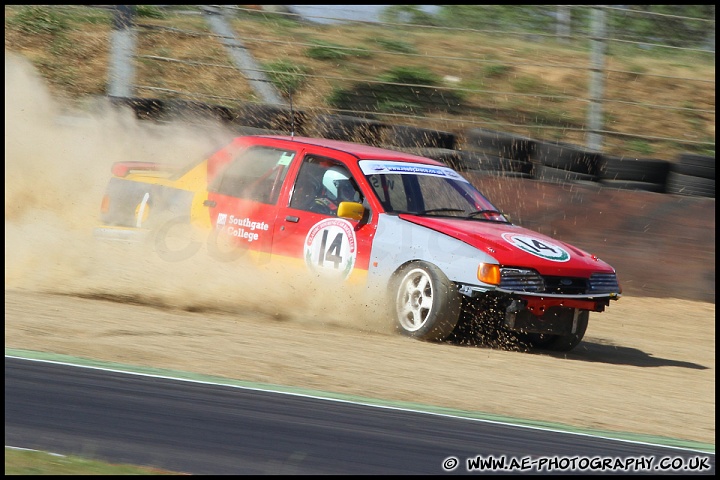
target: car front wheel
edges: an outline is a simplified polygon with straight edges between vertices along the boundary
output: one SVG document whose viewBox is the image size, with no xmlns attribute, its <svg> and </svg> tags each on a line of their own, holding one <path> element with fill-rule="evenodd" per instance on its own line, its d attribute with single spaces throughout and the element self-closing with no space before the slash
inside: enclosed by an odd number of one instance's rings
<svg viewBox="0 0 720 480">
<path fill-rule="evenodd" d="M 397 273 L 395 285 L 395 305 L 396 326 L 402 334 L 423 340 L 436 341 L 442 340 L 449 336 L 457 324 L 460 313 L 461 299 L 456 287 L 444 274 L 439 268 L 426 262 L 418 261 L 409 264 Z"/>
</svg>

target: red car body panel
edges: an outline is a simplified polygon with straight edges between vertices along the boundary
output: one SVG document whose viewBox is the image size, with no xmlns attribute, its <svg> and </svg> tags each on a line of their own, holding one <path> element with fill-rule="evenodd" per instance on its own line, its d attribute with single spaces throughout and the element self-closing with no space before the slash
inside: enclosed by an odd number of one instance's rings
<svg viewBox="0 0 720 480">
<path fill-rule="evenodd" d="M 614 272 L 612 267 L 596 257 L 575 247 L 528 229 L 514 225 L 494 222 L 490 223 L 461 219 L 424 217 L 412 215 L 401 215 L 401 218 L 451 236 L 489 253 L 498 260 L 501 266 L 532 268 L 542 275 L 585 277 L 589 276 L 589 272 Z M 525 249 L 518 248 L 515 244 L 526 238 L 535 239 L 537 243 L 525 245 Z M 547 255 L 539 256 L 545 252 L 551 253 L 555 251 L 562 261 L 548 259 Z M 560 249 L 564 250 L 569 254 L 565 260 Z M 513 241 L 519 236 L 520 240 Z"/>
</svg>

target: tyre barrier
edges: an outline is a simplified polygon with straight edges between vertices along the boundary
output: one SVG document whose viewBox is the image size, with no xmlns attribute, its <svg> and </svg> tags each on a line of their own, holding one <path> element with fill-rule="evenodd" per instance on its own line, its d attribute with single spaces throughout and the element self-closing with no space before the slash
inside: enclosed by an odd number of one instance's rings
<svg viewBox="0 0 720 480">
<path fill-rule="evenodd" d="M 579 183 L 596 184 L 598 183 L 598 179 L 597 175 L 588 174 L 540 164 L 534 165 L 533 175 L 536 179 L 552 183 Z"/>
<path fill-rule="evenodd" d="M 647 182 L 627 180 L 620 180 L 604 179 L 600 178 L 599 183 L 605 187 L 626 190 L 643 191 L 659 193 L 665 193 L 666 189 L 666 183 L 659 184 Z"/>
<path fill-rule="evenodd" d="M 441 131 L 411 126 L 397 125 L 390 125 L 383 131 L 382 144 L 395 147 L 418 148 L 441 148 L 450 150 L 454 150 L 456 145 L 457 139 L 455 134 L 448 132 Z"/>
<path fill-rule="evenodd" d="M 602 156 L 600 153 L 590 151 L 575 145 L 563 143 L 535 142 L 535 150 L 530 160 L 537 166 L 539 165 L 581 174 L 586 178 L 597 178 L 599 170 L 599 163 Z"/>
<path fill-rule="evenodd" d="M 666 193 L 690 196 L 698 196 L 711 198 L 715 198 L 715 157 L 706 156 L 688 153 L 684 153 L 679 156 L 677 162 L 671 164 L 666 187 Z"/>
<path fill-rule="evenodd" d="M 233 130 L 236 134 L 241 136 L 248 135 L 286 135 L 287 132 L 275 130 L 258 128 L 254 127 L 240 125 L 234 128 Z"/>
<path fill-rule="evenodd" d="M 705 156 L 696 154 L 684 153 L 678 157 L 678 161 L 672 166 L 672 171 L 679 174 L 715 180 L 715 157 Z"/>
<path fill-rule="evenodd" d="M 230 122 L 233 117 L 233 113 L 229 108 L 218 105 L 211 105 L 200 102 L 181 100 L 165 100 L 161 118 L 165 120 L 182 120 L 186 121 L 209 120 L 218 121 L 224 123 Z"/>
<path fill-rule="evenodd" d="M 307 115 L 304 111 L 293 109 L 282 105 L 260 104 L 246 104 L 233 111 L 230 123 L 234 125 L 277 131 L 286 134 L 294 133 L 298 135 L 304 135 L 304 131 Z"/>
<path fill-rule="evenodd" d="M 528 161 L 514 159 L 490 154 L 485 152 L 469 151 L 460 151 L 462 160 L 466 170 L 480 171 L 484 173 L 490 173 L 501 176 L 508 176 L 528 178 L 532 178 L 532 171 L 533 165 Z"/>
<path fill-rule="evenodd" d="M 482 151 L 499 157 L 524 161 L 528 161 L 535 150 L 535 141 L 529 138 L 523 136 L 500 132 L 479 128 L 473 128 L 464 132 L 464 144 L 468 150 Z"/>
<path fill-rule="evenodd" d="M 659 193 L 664 193 L 666 186 L 671 163 L 665 160 L 610 156 L 602 156 L 599 165 L 599 182 L 608 187 L 632 190 L 641 190 Z"/>
<path fill-rule="evenodd" d="M 671 162 L 667 160 L 634 158 L 630 157 L 602 156 L 599 165 L 599 175 L 601 179 L 614 180 L 623 180 L 661 184 L 665 184 L 670 168 Z"/>
<path fill-rule="evenodd" d="M 706 197 L 711 198 L 715 198 L 715 180 L 696 176 L 687 175 L 671 170 L 669 174 L 666 189 L 666 193 L 681 195 Z"/>
<path fill-rule="evenodd" d="M 337 140 L 348 141 L 376 146 L 380 145 L 381 139 L 381 132 L 387 125 L 375 120 L 359 117 L 331 114 L 316 115 L 309 123 L 307 130 L 308 136 L 320 137 L 328 139 Z"/>
<path fill-rule="evenodd" d="M 109 99 L 111 105 L 117 107 L 129 107 L 133 112 L 138 120 L 158 120 L 163 116 L 165 108 L 165 101 L 160 99 L 152 98 L 124 97 L 116 97 L 110 96 Z"/>
<path fill-rule="evenodd" d="M 209 117 L 231 125 L 242 135 L 277 134 L 294 134 L 321 137 L 394 148 L 438 160 L 458 170 L 500 176 L 537 179 L 554 183 L 596 183 L 605 187 L 692 196 L 715 198 L 715 157 L 689 153 L 680 154 L 676 162 L 654 159 L 605 156 L 568 143 L 538 141 L 518 135 L 477 128 L 467 130 L 464 135 L 465 150 L 454 150 L 458 139 L 453 133 L 411 126 L 391 125 L 367 118 L 339 115 L 317 115 L 309 122 L 307 113 L 279 105 L 247 104 L 235 110 L 222 106 L 191 101 L 133 97 L 109 97 L 110 105 L 130 108 L 138 120 L 200 119 Z"/>
</svg>

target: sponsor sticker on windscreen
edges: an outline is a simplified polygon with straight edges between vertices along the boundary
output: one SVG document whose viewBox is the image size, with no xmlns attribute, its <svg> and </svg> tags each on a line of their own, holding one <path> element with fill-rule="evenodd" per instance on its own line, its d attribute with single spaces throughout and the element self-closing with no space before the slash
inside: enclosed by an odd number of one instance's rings
<svg viewBox="0 0 720 480">
<path fill-rule="evenodd" d="M 386 174 L 405 174 L 424 175 L 448 178 L 468 182 L 464 178 L 451 168 L 446 167 L 413 163 L 388 161 L 368 160 L 364 160 L 359 162 L 360 167 L 365 175 Z"/>
</svg>

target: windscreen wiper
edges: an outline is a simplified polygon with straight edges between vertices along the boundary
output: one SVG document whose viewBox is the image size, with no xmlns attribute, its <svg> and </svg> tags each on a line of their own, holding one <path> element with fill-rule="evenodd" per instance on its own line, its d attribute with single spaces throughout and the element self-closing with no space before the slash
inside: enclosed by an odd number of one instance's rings
<svg viewBox="0 0 720 480">
<path fill-rule="evenodd" d="M 501 212 L 497 210 L 491 209 L 483 209 L 485 210 L 480 210 L 472 212 L 467 215 L 468 218 L 474 218 L 481 215 L 489 214 L 493 214 L 503 216 L 505 215 Z M 494 221 L 500 221 L 498 220 L 491 220 Z M 486 219 L 489 220 L 491 219 Z"/>
<path fill-rule="evenodd" d="M 450 208 L 436 208 L 434 209 L 430 209 L 415 213 L 417 215 L 422 215 L 434 213 L 442 213 L 459 212 L 463 212 L 464 214 L 465 210 L 464 209 Z"/>
</svg>

